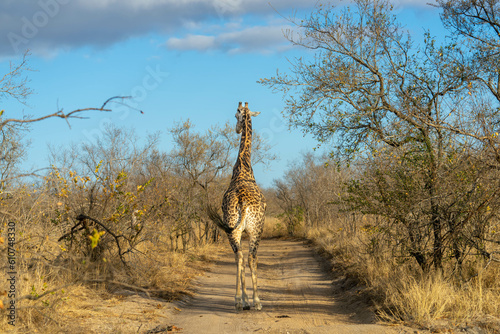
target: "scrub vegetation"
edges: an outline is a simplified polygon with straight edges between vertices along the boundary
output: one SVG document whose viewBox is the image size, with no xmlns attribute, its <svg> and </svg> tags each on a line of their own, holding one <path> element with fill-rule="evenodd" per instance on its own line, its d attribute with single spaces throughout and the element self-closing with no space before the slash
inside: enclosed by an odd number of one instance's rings
<svg viewBox="0 0 500 334">
<path fill-rule="evenodd" d="M 265 237 L 307 237 L 331 262 L 334 274 L 345 289 L 370 302 L 380 320 L 440 332 L 475 326 L 490 334 L 500 331 L 500 117 L 500 3 L 496 0 L 438 0 L 442 21 L 450 34 L 438 38 L 428 31 L 421 42 L 416 42 L 394 14 L 390 1 L 356 0 L 348 6 L 319 5 L 304 19 L 291 18 L 287 39 L 299 49 L 307 50 L 304 57 L 290 60 L 291 67 L 259 82 L 284 96 L 283 115 L 290 125 L 315 137 L 324 154 L 304 153 L 264 192 L 268 203 Z M 126 104 L 126 97 L 114 97 L 99 107 L 57 112 L 40 118 L 17 118 L 12 110 L 0 110 L 0 247 L 2 272 L 14 275 L 15 297 L 11 296 L 12 284 L 7 280 L 0 281 L 0 331 L 14 331 L 8 320 L 10 302 L 16 301 L 16 332 L 23 333 L 87 332 L 79 320 L 90 317 L 93 308 L 121 295 L 135 293 L 169 302 L 191 292 L 191 279 L 202 272 L 227 242 L 206 213 L 219 209 L 222 196 L 228 184 L 239 141 L 232 124 L 216 125 L 202 133 L 189 120 L 172 126 L 169 131 L 174 145 L 164 152 L 159 145 L 160 133 L 141 137 L 132 130 L 108 125 L 94 141 L 53 148 L 49 168 L 25 173 L 19 167 L 26 154 L 30 126 L 52 116 L 73 122 L 87 111 L 109 111 L 114 100 Z M 24 104 L 30 95 L 28 55 L 0 80 L 0 101 L 13 98 Z M 277 159 L 255 129 L 253 145 L 253 165 Z"/>
</svg>

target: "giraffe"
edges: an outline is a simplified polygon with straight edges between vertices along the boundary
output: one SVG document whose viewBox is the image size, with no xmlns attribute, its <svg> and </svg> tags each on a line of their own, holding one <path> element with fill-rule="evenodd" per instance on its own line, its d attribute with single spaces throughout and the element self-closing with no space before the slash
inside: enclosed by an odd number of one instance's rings
<svg viewBox="0 0 500 334">
<path fill-rule="evenodd" d="M 264 215 L 266 207 L 265 198 L 256 183 L 251 164 L 252 123 L 250 118 L 257 116 L 261 112 L 253 112 L 249 110 L 247 101 L 244 106 L 240 102 L 235 116 L 237 120 L 236 127 L 236 133 L 241 134 L 239 153 L 233 169 L 232 177 L 228 188 L 223 197 L 222 205 L 223 217 L 214 220 L 226 233 L 235 256 L 237 267 L 235 303 L 236 311 L 249 310 L 250 306 L 245 283 L 245 266 L 241 243 L 242 234 L 245 230 L 249 237 L 249 248 L 248 261 L 251 272 L 253 291 L 253 308 L 261 311 L 262 305 L 258 296 L 257 285 L 257 251 L 262 233 L 264 221 Z"/>
</svg>

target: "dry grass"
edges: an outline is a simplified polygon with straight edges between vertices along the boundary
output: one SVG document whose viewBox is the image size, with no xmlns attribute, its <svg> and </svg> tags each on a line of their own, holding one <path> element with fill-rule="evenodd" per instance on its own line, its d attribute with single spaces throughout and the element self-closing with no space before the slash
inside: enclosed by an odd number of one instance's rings
<svg viewBox="0 0 500 334">
<path fill-rule="evenodd" d="M 227 247 L 227 239 L 216 245 L 202 241 L 203 230 L 194 229 L 192 238 L 188 245 L 180 242 L 180 248 L 186 251 L 174 251 L 171 238 L 172 226 L 158 221 L 144 221 L 144 228 L 140 236 L 143 240 L 136 245 L 133 252 L 126 253 L 125 257 L 129 270 L 125 267 L 119 258 L 113 243 L 108 243 L 102 254 L 94 261 L 79 252 L 77 247 L 72 249 L 63 241 L 57 239 L 69 231 L 74 222 L 68 216 L 56 225 L 51 218 L 65 207 L 57 197 L 27 187 L 7 199 L 0 198 L 0 234 L 5 242 L 0 241 L 1 264 L 3 273 L 8 272 L 7 253 L 7 222 L 16 221 L 16 299 L 16 327 L 9 325 L 5 308 L 1 310 L 0 333 L 103 333 L 101 329 L 95 327 L 98 322 L 108 324 L 105 332 L 130 333 L 121 314 L 139 326 L 147 320 L 149 325 L 154 323 L 153 315 L 162 318 L 158 305 L 163 307 L 170 301 L 192 293 L 192 279 L 205 271 L 211 262 L 215 260 L 222 249 Z M 3 279 L 0 283 L 0 301 L 7 306 L 10 299 L 3 291 L 9 291 L 9 283 Z M 134 294 L 138 299 L 129 305 L 130 310 L 119 310 L 115 304 L 122 304 Z M 149 318 L 137 311 L 141 307 L 148 311 Z M 108 315 L 115 308 L 117 317 Z M 156 305 L 149 305 L 150 301 L 155 301 Z"/>
<path fill-rule="evenodd" d="M 117 299 L 138 293 L 146 300 L 152 300 L 147 296 L 159 298 L 166 303 L 191 292 L 191 280 L 202 273 L 217 256 L 222 246 L 209 244 L 192 247 L 185 253 L 171 251 L 168 242 L 161 237 L 167 234 L 156 226 L 152 232 L 159 236 L 155 242 L 144 242 L 138 246 L 136 252 L 126 255 L 131 271 L 126 271 L 119 259 L 108 256 L 98 262 L 90 262 L 86 258 L 69 253 L 62 242 L 57 241 L 60 233 L 53 230 L 43 219 L 37 220 L 32 217 L 28 221 L 17 223 L 16 237 L 18 241 L 16 245 L 17 295 L 17 316 L 15 328 L 8 324 L 5 308 L 0 321 L 0 333 L 100 333 L 98 329 L 93 329 L 91 319 L 102 319 L 103 323 L 109 322 L 108 315 L 109 309 Z M 6 272 L 7 244 L 0 244 L 3 271 Z M 118 333 L 128 333 L 126 326 L 118 322 L 112 326 L 112 331 Z M 7 291 L 9 288 L 7 280 L 1 280 L 0 291 Z M 5 294 L 0 298 L 6 306 L 10 299 Z M 144 321 L 144 313 L 133 316 Z M 6 240 L 4 230 L 2 227 L 2 235 Z M 147 306 L 154 311 L 156 307 Z M 157 300 L 155 304 L 163 304 Z"/>
<path fill-rule="evenodd" d="M 369 250 L 370 237 L 366 231 L 359 230 L 354 233 L 346 233 L 345 228 L 339 226 L 308 231 L 307 237 L 315 243 L 321 251 L 329 255 L 336 270 L 342 272 L 346 280 L 350 280 L 359 286 L 364 286 L 364 292 L 372 301 L 381 320 L 406 324 L 436 331 L 447 330 L 473 324 L 481 327 L 489 333 L 500 332 L 500 265 L 492 262 L 485 270 L 485 263 L 476 263 L 476 268 L 470 268 L 470 272 L 475 273 L 466 282 L 460 281 L 451 276 L 447 277 L 441 274 L 423 275 L 415 264 L 410 261 L 399 263 L 395 261 L 388 249 L 381 248 L 375 253 Z"/>
<path fill-rule="evenodd" d="M 268 238 L 283 237 L 288 235 L 286 227 L 280 219 L 273 217 L 266 217 L 264 227 L 262 238 Z"/>
<path fill-rule="evenodd" d="M 434 275 L 417 279 L 411 276 L 394 280 L 386 285 L 386 305 L 391 308 L 381 309 L 381 318 L 391 321 L 402 320 L 414 323 L 422 327 L 431 328 L 440 320 L 447 319 L 451 324 L 462 325 L 477 322 L 487 323 L 491 319 L 491 323 L 487 327 L 500 329 L 494 320 L 495 315 L 499 315 L 500 302 L 498 288 L 487 287 L 482 278 L 478 277 L 473 279 L 467 284 L 460 286 L 451 283 L 440 274 Z"/>
</svg>

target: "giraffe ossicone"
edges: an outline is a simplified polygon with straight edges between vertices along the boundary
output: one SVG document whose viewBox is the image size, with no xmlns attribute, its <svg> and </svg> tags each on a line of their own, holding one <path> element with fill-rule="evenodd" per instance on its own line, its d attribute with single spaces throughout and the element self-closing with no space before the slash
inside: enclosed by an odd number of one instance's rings
<svg viewBox="0 0 500 334">
<path fill-rule="evenodd" d="M 214 220 L 227 234 L 231 246 L 235 254 L 237 269 L 236 283 L 235 306 L 237 310 L 248 310 L 250 306 L 245 281 L 245 263 L 241 245 L 242 231 L 246 231 L 249 237 L 249 248 L 248 261 L 251 273 L 253 292 L 253 307 L 257 310 L 262 310 L 262 305 L 258 296 L 257 281 L 257 252 L 263 229 L 266 204 L 264 196 L 257 185 L 254 176 L 251 163 L 252 124 L 251 118 L 257 116 L 261 112 L 253 112 L 249 110 L 247 101 L 243 107 L 240 101 L 235 116 L 237 120 L 236 132 L 241 134 L 239 153 L 234 166 L 231 180 L 228 188 L 223 197 L 222 206 L 223 215 L 222 219 Z"/>
</svg>

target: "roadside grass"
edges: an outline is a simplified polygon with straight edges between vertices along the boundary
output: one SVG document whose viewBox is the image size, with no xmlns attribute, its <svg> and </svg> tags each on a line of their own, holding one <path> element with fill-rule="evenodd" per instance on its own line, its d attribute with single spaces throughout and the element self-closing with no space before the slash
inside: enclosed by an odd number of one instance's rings
<svg viewBox="0 0 500 334">
<path fill-rule="evenodd" d="M 65 228 L 57 229 L 45 217 L 43 207 L 49 204 L 42 198 L 37 198 L 26 211 L 26 203 L 16 209 L 17 213 L 16 217 L 3 217 L 16 222 L 15 267 L 16 273 L 16 326 L 9 325 L 7 316 L 8 312 L 7 307 L 11 299 L 8 295 L 10 284 L 5 278 L 0 283 L 0 299 L 2 303 L 0 326 L 0 333 L 99 333 L 88 323 L 95 317 L 108 321 L 107 308 L 118 300 L 129 296 L 138 295 L 149 300 L 153 298 L 161 305 L 192 293 L 192 279 L 203 273 L 217 256 L 222 248 L 220 244 L 201 243 L 197 246 L 191 246 L 186 252 L 174 251 L 170 248 L 170 242 L 166 228 L 156 225 L 143 233 L 156 236 L 154 240 L 141 242 L 126 258 L 129 267 L 128 271 L 110 248 L 99 261 L 90 261 L 87 257 L 69 252 L 64 242 L 58 240 Z M 2 277 L 6 277 L 8 269 L 7 254 L 6 222 L 5 220 L 0 234 L 3 238 L 0 249 Z M 116 324 L 113 331 L 117 333 L 128 332 L 123 325 Z"/>
<path fill-rule="evenodd" d="M 190 234 L 186 237 L 177 233 L 175 223 L 151 217 L 141 219 L 140 241 L 135 244 L 133 250 L 122 254 L 127 266 L 123 264 L 115 244 L 104 237 L 99 239 L 100 253 L 94 258 L 85 252 L 91 236 L 82 231 L 72 239 L 59 239 L 70 231 L 75 222 L 79 207 L 87 205 L 80 193 L 67 187 L 68 191 L 64 194 L 54 194 L 49 191 L 41 191 L 33 185 L 20 188 L 11 196 L 0 199 L 0 251 L 2 272 L 9 272 L 7 227 L 10 222 L 15 222 L 16 320 L 15 327 L 9 324 L 7 307 L 12 299 L 7 295 L 11 284 L 6 280 L 0 281 L 0 333 L 100 333 L 98 322 L 108 323 L 115 333 L 129 333 L 120 315 L 108 316 L 108 312 L 116 304 L 136 295 L 139 301 L 154 300 L 162 307 L 147 311 L 154 315 L 169 302 L 193 293 L 193 279 L 207 270 L 211 264 L 228 245 L 226 238 L 223 234 L 218 243 L 211 242 L 204 224 L 192 222 Z M 278 220 L 271 218 L 268 222 L 272 233 L 286 234 L 285 229 L 280 226 Z M 80 184 L 80 180 L 66 179 L 58 175 L 61 184 Z M 132 225 L 125 218 L 121 223 L 125 229 Z M 120 194 L 114 193 L 108 200 L 113 200 Z M 115 227 L 110 219 L 107 226 Z M 140 308 L 135 304 L 131 304 L 132 309 Z M 97 216 L 104 222 L 106 216 Z M 112 204 L 119 208 L 123 203 Z M 115 324 L 111 319 L 121 320 Z M 132 227 L 139 229 L 139 224 Z M 151 304 L 143 307 L 151 308 Z"/>
<path fill-rule="evenodd" d="M 0 299 L 3 303 L 0 333 L 99 333 L 92 326 L 92 319 L 109 320 L 107 308 L 132 295 L 158 299 L 159 311 L 167 302 L 191 293 L 192 279 L 203 273 L 220 252 L 228 246 L 224 235 L 218 244 L 200 242 L 182 252 L 173 250 L 168 227 L 157 223 L 145 224 L 145 240 L 137 245 L 134 252 L 127 253 L 128 271 L 111 248 L 97 261 L 91 261 L 83 255 L 69 252 L 65 243 L 57 240 L 69 227 L 54 224 L 47 219 L 47 213 L 58 205 L 49 195 L 26 191 L 19 199 L 13 199 L 0 209 L 10 214 L 3 217 L 0 250 L 3 272 L 8 272 L 6 227 L 8 221 L 16 221 L 16 281 L 17 315 L 15 328 L 8 324 L 7 312 L 9 283 L 5 280 L 0 281 Z M 377 241 L 372 231 L 363 228 L 371 217 L 349 217 L 339 219 L 330 225 L 309 229 L 302 225 L 296 227 L 294 236 L 310 239 L 321 252 L 331 259 L 335 271 L 343 276 L 346 289 L 356 285 L 357 292 L 370 299 L 380 320 L 403 324 L 439 332 L 474 325 L 482 328 L 488 333 L 500 332 L 500 266 L 497 262 L 470 261 L 466 269 L 467 277 L 455 277 L 452 268 L 447 268 L 440 274 L 423 275 L 414 261 L 395 258 L 389 245 Z M 279 218 L 266 217 L 263 238 L 289 237 L 287 227 Z M 114 333 L 128 333 L 124 323 L 111 324 Z"/>
<path fill-rule="evenodd" d="M 471 260 L 467 269 L 468 277 L 458 278 L 453 272 L 453 268 L 444 268 L 443 273 L 423 274 L 415 263 L 408 259 L 402 261 L 392 256 L 391 249 L 382 243 L 374 243 L 373 234 L 362 228 L 366 223 L 367 217 L 359 217 L 355 223 L 340 220 L 330 226 L 308 230 L 304 236 L 313 242 L 319 251 L 331 259 L 333 269 L 344 277 L 346 289 L 355 286 L 363 288 L 357 292 L 365 295 L 372 303 L 379 319 L 386 322 L 399 323 L 436 332 L 453 330 L 473 326 L 481 327 L 487 333 L 500 333 L 500 263 Z"/>
<path fill-rule="evenodd" d="M 264 227 L 262 237 L 263 239 L 274 238 L 284 237 L 288 235 L 286 227 L 284 223 L 279 219 L 275 217 L 266 217 L 264 224 Z"/>
</svg>

